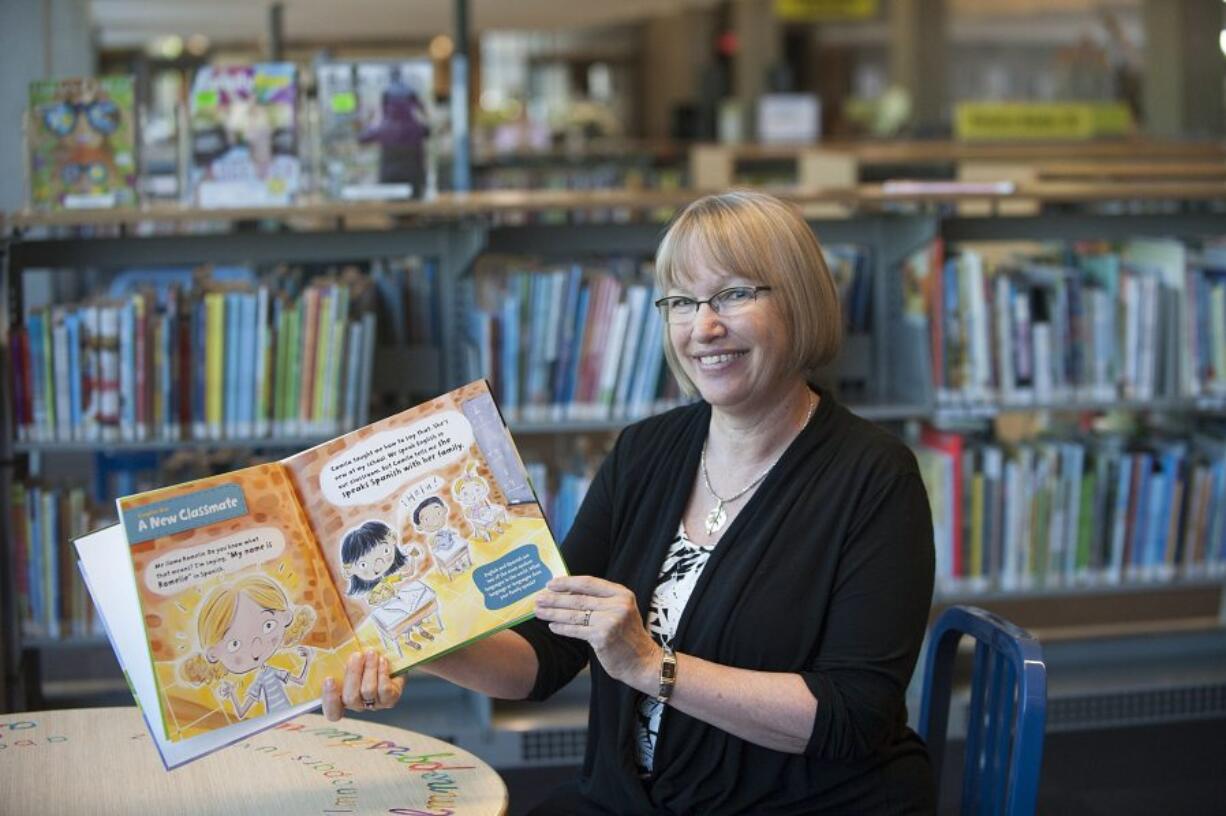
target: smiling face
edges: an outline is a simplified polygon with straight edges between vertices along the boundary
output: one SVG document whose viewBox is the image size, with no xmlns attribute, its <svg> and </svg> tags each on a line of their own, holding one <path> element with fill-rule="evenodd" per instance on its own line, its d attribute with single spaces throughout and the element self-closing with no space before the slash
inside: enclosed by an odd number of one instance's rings
<svg viewBox="0 0 1226 816">
<path fill-rule="evenodd" d="M 419 527 L 426 532 L 434 532 L 440 529 L 445 525 L 447 518 L 447 511 L 445 507 L 439 504 L 431 503 L 420 510 L 419 515 L 420 522 Z"/>
<path fill-rule="evenodd" d="M 220 662 L 232 673 L 240 674 L 261 667 L 282 645 L 285 631 L 292 619 L 292 613 L 288 610 L 275 610 L 263 608 L 244 593 L 239 593 L 233 619 L 220 641 L 206 650 L 206 658 L 211 662 Z"/>
<path fill-rule="evenodd" d="M 372 581 L 384 576 L 394 564 L 396 553 L 395 547 L 390 538 L 385 537 L 348 567 L 351 573 L 366 581 Z"/>
<path fill-rule="evenodd" d="M 668 326 L 668 339 L 684 372 L 694 384 L 702 398 L 713 406 L 730 412 L 749 413 L 764 409 L 780 394 L 786 381 L 796 375 L 789 367 L 789 341 L 772 298 L 776 293 L 763 291 L 758 299 L 733 315 L 717 315 L 707 303 L 700 306 L 692 322 Z M 724 289 L 735 286 L 754 286 L 760 282 L 720 272 L 707 263 L 698 263 L 666 293 L 704 300 Z"/>
<path fill-rule="evenodd" d="M 469 479 L 464 482 L 456 492 L 457 499 L 464 504 L 474 504 L 484 498 L 487 493 L 487 489 L 483 483 L 474 479 Z"/>
</svg>

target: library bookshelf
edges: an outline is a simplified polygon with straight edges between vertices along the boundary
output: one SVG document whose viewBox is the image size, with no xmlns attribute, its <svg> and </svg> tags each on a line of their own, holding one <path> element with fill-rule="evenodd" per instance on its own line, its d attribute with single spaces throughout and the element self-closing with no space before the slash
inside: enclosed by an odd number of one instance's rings
<svg viewBox="0 0 1226 816">
<path fill-rule="evenodd" d="M 528 256 L 555 260 L 618 255 L 651 258 L 668 214 L 698 195 L 692 190 L 499 191 L 441 195 L 436 201 L 345 205 L 315 201 L 284 209 L 195 210 L 164 206 L 136 210 L 46 214 L 14 213 L 6 218 L 0 331 L 6 342 L 12 321 L 22 314 L 22 277 L 30 269 L 120 268 L 134 265 L 345 260 L 396 255 L 430 257 L 438 263 L 439 347 L 411 349 L 418 393 L 447 388 L 474 374 L 459 349 L 468 305 L 462 287 L 481 258 Z M 1226 235 L 1226 183 L 1214 178 L 1024 182 L 1005 193 L 953 187 L 896 193 L 853 176 L 837 186 L 800 185 L 774 190 L 813 215 L 811 225 L 823 243 L 866 246 L 872 280 L 872 336 L 862 361 L 865 385 L 850 405 L 865 417 L 888 424 L 969 422 L 990 419 L 1004 412 L 1090 412 L 1121 408 L 1154 414 L 1222 413 L 1222 401 L 1168 398 L 1003 405 L 991 400 L 964 406 L 938 402 L 923 356 L 927 341 L 902 319 L 900 265 L 916 251 L 938 239 L 949 244 L 1033 241 L 1123 240 L 1141 234 L 1193 239 Z M 1074 583 L 1008 591 L 967 587 L 943 588 L 932 613 L 952 603 L 972 603 L 992 609 L 1055 640 L 1117 644 L 1123 639 L 1194 633 L 1217 639 L 1226 626 L 1226 601 L 1220 576 L 1109 584 Z M 16 624 L 12 553 L 0 558 L 2 574 L 5 705 L 10 711 L 40 700 L 40 661 L 68 650 L 106 650 L 102 638 L 23 638 Z M 459 734 L 440 717 L 436 725 L 413 723 L 414 727 L 467 740 L 510 717 L 517 733 L 507 750 L 514 753 L 534 732 L 582 728 L 566 716 L 560 726 L 547 713 L 525 719 L 514 706 L 500 712 L 495 705 L 420 679 L 418 688 L 463 712 L 472 728 Z M 6 390 L 4 432 L 0 442 L 0 486 L 7 543 L 12 484 L 38 471 L 46 457 L 88 454 L 95 444 L 17 441 Z M 544 439 L 563 449 L 568 439 L 609 438 L 631 420 L 626 417 L 541 419 L 507 416 L 516 437 Z M 117 452 L 226 448 L 243 450 L 306 447 L 313 439 L 297 436 L 199 441 L 114 443 Z M 404 376 L 404 350 L 389 357 L 377 379 Z M 881 159 L 912 161 L 913 155 L 888 149 Z M 1029 206 L 1029 215 L 1002 215 L 1021 201 Z M 959 205 L 980 205 L 980 215 L 962 215 Z M 1027 160 L 1062 160 L 1069 156 L 1055 152 Z M 1218 150 L 1197 157 L 1199 161 L 1219 158 Z M 567 216 L 582 211 L 582 222 Z M 1118 152 L 1101 158 L 1119 161 Z"/>
</svg>

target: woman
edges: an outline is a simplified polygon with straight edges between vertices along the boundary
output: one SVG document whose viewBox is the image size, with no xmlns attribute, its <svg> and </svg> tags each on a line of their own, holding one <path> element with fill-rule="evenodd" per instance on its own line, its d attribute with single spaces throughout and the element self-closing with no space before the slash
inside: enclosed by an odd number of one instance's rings
<svg viewBox="0 0 1226 816">
<path fill-rule="evenodd" d="M 925 748 L 905 724 L 904 693 L 921 644 L 932 592 L 934 561 L 930 511 L 914 458 L 902 442 L 851 414 L 805 378 L 834 357 L 842 330 L 836 291 L 813 234 L 795 208 L 765 194 L 734 192 L 699 199 L 677 216 L 660 245 L 656 265 L 669 366 L 685 388 L 702 400 L 626 428 L 595 478 L 563 548 L 572 576 L 554 579 L 538 598 L 536 619 L 428 665 L 426 670 L 496 697 L 545 699 L 591 663 L 592 692 L 586 755 L 579 779 L 543 804 L 537 813 L 915 813 L 933 810 L 933 782 Z M 325 712 L 333 718 L 369 699 L 378 707 L 394 704 L 403 685 L 386 677 L 386 664 L 369 655 L 351 662 L 343 684 L 325 692 Z"/>
</svg>

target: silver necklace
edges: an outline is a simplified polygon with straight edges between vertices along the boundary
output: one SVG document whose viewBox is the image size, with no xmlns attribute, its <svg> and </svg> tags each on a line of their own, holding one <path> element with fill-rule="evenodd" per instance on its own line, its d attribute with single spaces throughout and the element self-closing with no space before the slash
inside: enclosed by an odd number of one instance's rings
<svg viewBox="0 0 1226 816">
<path fill-rule="evenodd" d="M 786 450 L 787 446 L 780 453 L 760 474 L 739 491 L 729 497 L 722 497 L 716 493 L 710 481 L 706 463 L 707 440 L 705 439 L 701 455 L 701 469 L 706 489 L 716 501 L 716 505 L 706 516 L 704 526 L 709 537 L 722 529 L 727 521 L 727 515 L 724 505 L 733 502 L 760 483 L 773 468 Z M 810 404 L 804 421 L 800 427 L 800 431 L 809 423 L 816 407 L 817 399 L 815 394 L 811 394 Z"/>
</svg>

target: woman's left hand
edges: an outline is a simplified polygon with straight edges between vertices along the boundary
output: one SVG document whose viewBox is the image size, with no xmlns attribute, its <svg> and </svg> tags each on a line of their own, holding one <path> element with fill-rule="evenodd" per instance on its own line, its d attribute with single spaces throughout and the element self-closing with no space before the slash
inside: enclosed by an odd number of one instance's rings
<svg viewBox="0 0 1226 816">
<path fill-rule="evenodd" d="M 536 616 L 549 623 L 551 631 L 561 635 L 584 640 L 591 646 L 603 668 L 612 677 L 641 691 L 654 693 L 661 659 L 661 650 L 646 630 L 640 617 L 635 595 L 622 585 L 590 576 L 560 576 L 551 580 L 536 601 Z"/>
</svg>

